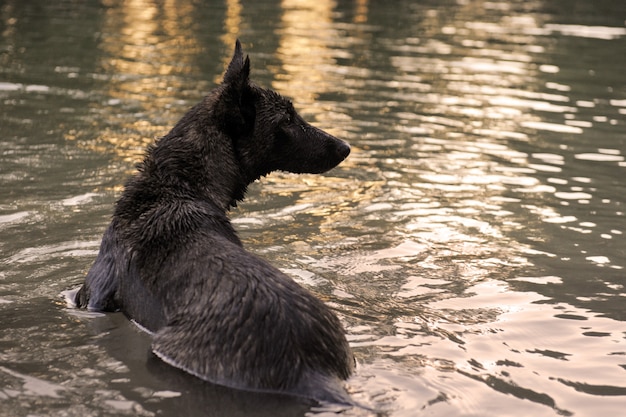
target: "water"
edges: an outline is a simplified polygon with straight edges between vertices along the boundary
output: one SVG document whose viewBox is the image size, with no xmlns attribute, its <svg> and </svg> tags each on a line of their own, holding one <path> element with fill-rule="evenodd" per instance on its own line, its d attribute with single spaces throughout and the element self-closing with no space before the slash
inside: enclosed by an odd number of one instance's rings
<svg viewBox="0 0 626 417">
<path fill-rule="evenodd" d="M 252 60 L 254 80 L 290 96 L 305 119 L 350 142 L 354 150 L 346 162 L 323 177 L 274 174 L 251 186 L 247 199 L 231 216 L 246 246 L 284 270 L 338 311 L 360 364 L 348 387 L 356 399 L 385 416 L 564 416 L 619 415 L 626 406 L 626 217 L 626 83 L 626 7 L 622 0 L 584 1 L 397 1 L 391 6 L 372 1 L 289 0 L 254 2 L 215 2 L 128 0 L 3 1 L 0 9 L 0 416 L 331 415 L 341 410 L 307 407 L 288 399 L 240 393 L 191 380 L 148 357 L 149 340 L 120 315 L 89 314 L 67 308 L 59 293 L 79 285 L 95 256 L 115 200 L 146 145 L 159 136 L 218 82 L 239 36 Z M 375 415 L 364 409 L 343 410 L 345 416 Z"/>
</svg>

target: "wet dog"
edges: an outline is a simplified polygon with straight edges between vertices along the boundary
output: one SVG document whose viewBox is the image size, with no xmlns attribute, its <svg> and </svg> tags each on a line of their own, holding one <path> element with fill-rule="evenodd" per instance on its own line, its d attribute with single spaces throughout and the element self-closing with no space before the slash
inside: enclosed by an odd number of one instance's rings
<svg viewBox="0 0 626 417">
<path fill-rule="evenodd" d="M 250 63 L 237 40 L 234 55 L 220 85 L 184 115 L 171 131 L 150 147 L 136 174 L 131 177 L 115 207 L 112 221 L 104 234 L 98 255 L 76 297 L 77 306 L 102 311 L 121 311 L 154 334 L 152 350 L 163 361 L 207 381 L 240 389 L 286 393 L 323 401 L 349 402 L 341 383 L 351 375 L 355 363 L 340 322 L 327 306 L 276 268 L 244 249 L 227 215 L 228 210 L 243 198 L 248 184 L 276 169 L 296 173 L 322 173 L 336 166 L 348 156 L 350 149 L 346 143 L 305 122 L 297 113 L 289 101 L 274 91 L 262 88 L 249 80 Z"/>
</svg>

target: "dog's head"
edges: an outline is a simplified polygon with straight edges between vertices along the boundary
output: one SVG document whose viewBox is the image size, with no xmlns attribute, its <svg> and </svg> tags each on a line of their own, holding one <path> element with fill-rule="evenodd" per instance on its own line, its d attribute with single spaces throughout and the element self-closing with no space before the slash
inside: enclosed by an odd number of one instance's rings
<svg viewBox="0 0 626 417">
<path fill-rule="evenodd" d="M 217 105 L 217 115 L 225 132 L 232 140 L 237 157 L 247 172 L 250 181 L 275 170 L 280 170 L 295 173 L 322 173 L 336 166 L 346 158 L 350 151 L 349 145 L 341 140 L 309 124 L 298 115 L 290 101 L 274 91 L 259 87 L 249 80 L 250 60 L 243 55 L 241 44 L 237 41 L 233 58 L 226 71 Z"/>
</svg>

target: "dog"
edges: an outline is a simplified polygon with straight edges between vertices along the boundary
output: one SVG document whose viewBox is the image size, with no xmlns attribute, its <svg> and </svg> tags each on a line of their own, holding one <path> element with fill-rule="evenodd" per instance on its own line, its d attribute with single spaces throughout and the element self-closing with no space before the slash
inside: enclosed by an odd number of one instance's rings
<svg viewBox="0 0 626 417">
<path fill-rule="evenodd" d="M 169 133 L 150 146 L 136 172 L 127 182 L 102 239 L 98 255 L 75 298 L 76 306 L 95 311 L 120 311 L 153 334 L 152 352 L 165 362 L 209 382 L 239 389 L 288 394 L 324 402 L 350 403 L 342 383 L 353 373 L 355 362 L 340 321 L 326 305 L 275 267 L 244 249 L 227 215 L 228 211 L 242 200 L 249 184 L 275 170 L 297 173 L 323 173 L 338 165 L 351 153 L 348 144 L 304 121 L 295 110 L 291 102 L 276 92 L 250 82 L 250 60 L 237 40 L 233 57 L 226 70 L 222 83 L 185 114 Z"/>
</svg>

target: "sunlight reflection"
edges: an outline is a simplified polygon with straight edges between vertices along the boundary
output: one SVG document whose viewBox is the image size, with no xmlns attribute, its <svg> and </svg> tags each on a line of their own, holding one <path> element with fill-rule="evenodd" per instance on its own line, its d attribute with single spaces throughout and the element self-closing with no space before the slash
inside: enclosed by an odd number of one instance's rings
<svg viewBox="0 0 626 417">
<path fill-rule="evenodd" d="M 282 63 L 281 69 L 271 87 L 288 95 L 298 94 L 297 106 L 300 112 L 306 115 L 314 114 L 317 120 L 324 124 L 323 116 L 328 116 L 328 109 L 319 108 L 316 100 L 323 92 L 335 90 L 336 86 L 329 78 L 327 67 L 335 65 L 335 60 L 329 47 L 329 40 L 339 35 L 331 28 L 334 0 L 281 0 L 282 11 L 280 28 L 277 32 L 280 36 L 277 54 Z"/>
<path fill-rule="evenodd" d="M 367 21 L 368 7 L 369 0 L 357 0 L 355 3 L 355 10 L 354 17 L 353 21 L 356 23 L 366 23 Z"/>
<path fill-rule="evenodd" d="M 232 50 L 233 46 L 238 38 L 239 38 L 242 24 L 242 19 L 241 15 L 243 8 L 239 0 L 226 0 L 226 15 L 224 21 L 224 34 L 220 38 L 225 47 L 226 50 Z M 224 56 L 223 61 L 225 68 L 229 63 L 231 58 L 231 54 Z M 222 74 L 218 74 L 214 80 L 215 84 L 221 82 Z"/>
<path fill-rule="evenodd" d="M 136 162 L 142 157 L 145 147 L 157 137 L 163 135 L 173 122 L 170 118 L 162 119 L 163 110 L 172 106 L 172 91 L 182 85 L 175 75 L 188 73 L 193 66 L 194 51 L 199 50 L 191 21 L 195 10 L 193 5 L 185 1 L 169 0 L 162 5 L 150 0 L 124 0 L 106 7 L 103 22 L 103 32 L 111 35 L 102 38 L 100 45 L 102 50 L 101 67 L 110 74 L 108 107 L 99 115 L 110 120 L 101 124 L 110 126 L 99 139 L 112 145 L 115 152 L 125 160 Z"/>
</svg>

